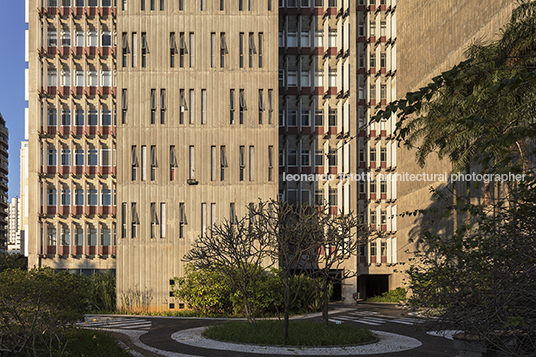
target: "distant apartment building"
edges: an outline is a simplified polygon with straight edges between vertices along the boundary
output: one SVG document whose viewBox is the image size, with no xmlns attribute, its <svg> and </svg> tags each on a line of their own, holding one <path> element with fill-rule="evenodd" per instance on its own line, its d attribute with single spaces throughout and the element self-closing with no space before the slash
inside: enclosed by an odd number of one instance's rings
<svg viewBox="0 0 536 357">
<path fill-rule="evenodd" d="M 8 253 L 11 254 L 21 253 L 21 237 L 20 222 L 21 224 L 20 198 L 18 197 L 11 198 L 8 210 Z"/>
<path fill-rule="evenodd" d="M 8 197 L 8 156 L 9 140 L 8 142 L 9 133 L 6 122 L 0 113 L 0 255 L 7 253 L 8 233 L 8 208 L 9 204 Z"/>
<path fill-rule="evenodd" d="M 393 179 L 401 171 L 400 162 L 412 162 L 411 152 L 402 154 L 394 137 L 396 116 L 368 126 L 371 115 L 412 88 L 438 69 L 433 59 L 455 51 L 460 61 L 463 42 L 450 42 L 429 33 L 431 23 L 423 11 L 430 9 L 437 23 L 450 6 L 438 0 L 423 5 L 414 1 L 376 0 L 246 0 L 197 1 L 175 0 L 29 0 L 29 35 L 28 188 L 26 192 L 28 212 L 27 235 L 30 264 L 86 273 L 108 269 L 117 269 L 118 297 L 135 305 L 129 297 L 138 296 L 137 306 L 159 311 L 183 306 L 169 292 L 174 277 L 184 275 L 183 257 L 196 237 L 205 233 L 216 221 L 243 216 L 249 204 L 279 197 L 290 203 L 322 206 L 334 214 L 357 214 L 373 230 L 373 237 L 341 268 L 356 271 L 359 276 L 335 287 L 334 297 L 350 304 L 354 298 L 372 296 L 403 285 L 410 244 L 407 237 L 415 222 L 399 219 L 399 214 L 414 206 L 413 188 Z M 499 30 L 504 1 L 492 0 L 477 23 L 487 33 Z M 457 36 L 476 36 L 478 32 L 462 31 L 465 18 L 460 10 L 457 17 L 449 17 Z M 430 48 L 449 47 L 444 51 L 428 53 L 426 59 L 413 59 L 425 43 Z M 480 11 L 477 1 L 456 1 L 468 14 Z M 288 180 L 288 175 L 318 175 L 313 179 Z M 415 10 L 421 11 L 418 28 L 413 27 Z"/>
<path fill-rule="evenodd" d="M 21 253 L 28 257 L 28 242 L 27 237 L 28 227 L 29 207 L 28 203 L 29 199 L 28 192 L 29 186 L 28 178 L 29 180 L 28 153 L 28 141 L 22 141 L 20 151 L 20 198 L 19 202 L 20 210 L 20 225 Z"/>
</svg>

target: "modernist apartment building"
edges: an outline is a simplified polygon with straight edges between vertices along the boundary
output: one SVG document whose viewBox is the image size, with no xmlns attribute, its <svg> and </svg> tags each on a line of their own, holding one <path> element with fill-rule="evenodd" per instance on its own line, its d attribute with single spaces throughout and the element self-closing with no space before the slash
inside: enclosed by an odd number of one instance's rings
<svg viewBox="0 0 536 357">
<path fill-rule="evenodd" d="M 9 140 L 8 142 L 9 133 L 6 122 L 0 113 L 0 255 L 7 253 L 8 229 L 8 208 L 9 204 L 8 197 L 8 154 Z"/>
<path fill-rule="evenodd" d="M 415 223 L 397 218 L 423 196 L 422 189 L 393 180 L 402 161 L 411 163 L 410 153 L 402 153 L 393 137 L 397 117 L 367 126 L 371 115 L 401 94 L 416 88 L 419 76 L 436 72 L 438 60 L 415 61 L 412 55 L 423 49 L 423 41 L 443 55 L 455 53 L 449 61 L 461 60 L 463 43 L 441 40 L 429 42 L 426 35 L 430 25 L 422 14 L 418 28 L 410 25 L 419 2 L 388 0 L 117 0 L 29 0 L 28 19 L 29 80 L 28 225 L 27 233 L 30 264 L 87 273 L 103 269 L 116 269 L 118 278 L 118 297 L 131 307 L 158 310 L 181 308 L 169 292 L 174 277 L 184 274 L 182 258 L 195 238 L 220 219 L 241 217 L 251 203 L 280 196 L 291 203 L 320 205 L 337 214 L 357 213 L 373 229 L 373 239 L 359 248 L 357 257 L 350 258 L 345 267 L 360 274 L 336 290 L 336 296 L 350 303 L 357 292 L 362 299 L 403 285 L 409 233 Z M 495 0 L 482 11 L 476 1 L 460 1 L 457 16 L 448 19 L 462 39 L 497 31 L 504 18 L 495 17 L 505 6 L 505 1 Z M 478 13 L 481 31 L 463 30 L 464 13 Z M 428 6 L 438 20 L 449 8 L 439 0 Z M 287 180 L 288 174 L 319 174 L 315 180 Z M 405 87 L 397 92 L 397 80 L 402 74 Z"/>
<path fill-rule="evenodd" d="M 8 251 L 10 254 L 19 253 L 21 252 L 21 239 L 20 222 L 21 224 L 20 197 L 13 197 L 10 201 L 8 209 Z"/>
</svg>

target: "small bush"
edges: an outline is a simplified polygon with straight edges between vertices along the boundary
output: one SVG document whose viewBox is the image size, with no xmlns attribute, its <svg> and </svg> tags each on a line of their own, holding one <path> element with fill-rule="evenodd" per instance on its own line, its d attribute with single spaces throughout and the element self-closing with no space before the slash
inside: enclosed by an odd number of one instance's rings
<svg viewBox="0 0 536 357">
<path fill-rule="evenodd" d="M 384 293 L 380 296 L 377 296 L 370 298 L 367 299 L 368 302 L 388 302 L 397 303 L 401 301 L 406 299 L 406 290 L 400 287 L 395 289 Z"/>
<path fill-rule="evenodd" d="M 347 324 L 341 324 L 339 325 L 331 323 L 326 327 L 323 322 L 299 321 L 290 321 L 289 338 L 285 341 L 281 332 L 281 325 L 279 321 L 275 320 L 264 320 L 252 325 L 246 322 L 236 321 L 213 326 L 210 327 L 203 332 L 203 336 L 222 341 L 268 345 L 309 346 L 339 346 L 360 344 L 373 341 L 374 337 L 370 330 L 355 325 Z"/>
</svg>

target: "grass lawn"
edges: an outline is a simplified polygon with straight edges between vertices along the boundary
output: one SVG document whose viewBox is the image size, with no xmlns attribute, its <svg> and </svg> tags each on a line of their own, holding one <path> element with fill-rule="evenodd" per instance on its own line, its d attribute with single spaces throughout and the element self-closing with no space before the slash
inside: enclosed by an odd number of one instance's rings
<svg viewBox="0 0 536 357">
<path fill-rule="evenodd" d="M 72 329 L 67 334 L 68 341 L 67 343 L 66 350 L 62 357 L 114 357 L 131 356 L 130 354 L 122 350 L 117 343 L 116 339 L 106 333 L 100 331 L 79 329 Z"/>
<path fill-rule="evenodd" d="M 230 342 L 245 343 L 264 345 L 310 346 L 335 346 L 354 345 L 372 342 L 376 339 L 370 330 L 353 325 L 347 324 L 338 324 L 330 323 L 327 329 L 323 322 L 299 321 L 290 321 L 289 330 L 289 339 L 285 342 L 282 335 L 282 328 L 281 323 L 277 320 L 263 320 L 257 322 L 255 326 L 243 321 L 234 321 L 210 327 L 204 331 L 203 336 L 213 339 Z"/>
</svg>

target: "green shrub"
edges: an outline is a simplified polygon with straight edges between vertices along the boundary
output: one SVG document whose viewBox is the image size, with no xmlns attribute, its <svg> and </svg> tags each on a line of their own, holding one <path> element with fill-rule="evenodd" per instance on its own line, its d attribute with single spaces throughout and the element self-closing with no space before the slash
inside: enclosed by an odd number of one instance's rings
<svg viewBox="0 0 536 357">
<path fill-rule="evenodd" d="M 194 270 L 192 266 L 188 264 L 184 277 L 176 278 L 173 289 L 175 296 L 186 303 L 188 307 L 206 316 L 213 316 L 217 314 L 231 316 L 244 315 L 244 307 L 242 294 L 228 285 L 225 280 L 218 272 L 205 269 Z M 253 298 L 257 316 L 274 315 L 278 308 L 281 312 L 283 308 L 283 288 L 279 278 L 280 271 L 275 268 L 263 274 L 261 279 L 253 283 L 250 291 Z M 303 282 L 297 298 L 292 308 L 293 312 L 304 312 L 318 309 L 319 302 L 313 279 L 308 277 Z M 296 280 L 290 292 L 295 295 L 298 284 Z"/>
<path fill-rule="evenodd" d="M 367 299 L 368 302 L 390 302 L 397 303 L 401 301 L 406 299 L 406 290 L 400 287 L 395 289 L 384 293 L 380 296 L 377 296 L 370 298 Z"/>
<path fill-rule="evenodd" d="M 110 270 L 104 274 L 97 273 L 85 278 L 88 285 L 88 303 L 90 311 L 96 313 L 110 313 L 116 311 L 116 277 Z"/>
</svg>

